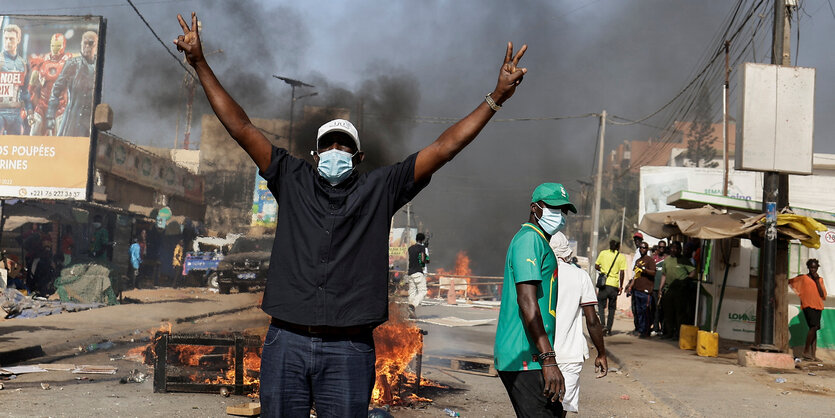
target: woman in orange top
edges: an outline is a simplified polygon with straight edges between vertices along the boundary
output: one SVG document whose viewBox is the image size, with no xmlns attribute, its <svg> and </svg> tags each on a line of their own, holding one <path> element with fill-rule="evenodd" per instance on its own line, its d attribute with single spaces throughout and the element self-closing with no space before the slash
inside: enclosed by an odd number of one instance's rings
<svg viewBox="0 0 835 418">
<path fill-rule="evenodd" d="M 826 298 L 826 290 L 822 279 L 817 273 L 819 266 L 818 260 L 813 258 L 808 260 L 806 264 L 810 273 L 790 279 L 789 283 L 798 295 L 801 301 L 801 306 L 809 328 L 803 353 L 803 358 L 807 360 L 820 361 L 816 356 L 816 346 L 817 332 L 820 328 L 821 316 L 824 305 L 823 302 Z"/>
</svg>

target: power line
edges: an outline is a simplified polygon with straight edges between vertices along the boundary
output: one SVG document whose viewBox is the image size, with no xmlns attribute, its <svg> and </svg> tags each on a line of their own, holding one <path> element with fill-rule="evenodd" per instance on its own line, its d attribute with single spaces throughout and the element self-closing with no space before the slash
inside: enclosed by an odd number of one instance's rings
<svg viewBox="0 0 835 418">
<path fill-rule="evenodd" d="M 363 117 L 384 117 L 390 119 L 396 119 L 407 120 L 418 123 L 441 124 L 453 124 L 459 121 L 460 118 L 425 116 L 394 116 L 371 113 L 364 113 Z M 541 117 L 528 117 L 510 118 L 494 119 L 491 121 L 495 123 L 512 122 L 543 121 L 552 121 L 596 117 L 600 115 L 596 113 L 588 113 L 580 115 L 561 116 Z"/>
<path fill-rule="evenodd" d="M 194 79 L 195 77 L 191 72 L 175 54 L 171 50 L 167 45 L 157 34 L 131 0 L 126 0 L 149 30 L 165 49 L 186 72 L 190 76 Z"/>
<path fill-rule="evenodd" d="M 108 4 L 94 4 L 83 6 L 60 7 L 44 8 L 34 8 L 10 10 L 4 11 L 8 13 L 44 12 L 47 11 L 74 10 L 78 10 L 93 9 L 113 7 L 126 7 L 125 3 L 110 3 Z M 138 1 L 137 4 L 143 5 L 173 3 L 191 1 L 193 0 L 155 0 L 153 1 Z"/>
</svg>

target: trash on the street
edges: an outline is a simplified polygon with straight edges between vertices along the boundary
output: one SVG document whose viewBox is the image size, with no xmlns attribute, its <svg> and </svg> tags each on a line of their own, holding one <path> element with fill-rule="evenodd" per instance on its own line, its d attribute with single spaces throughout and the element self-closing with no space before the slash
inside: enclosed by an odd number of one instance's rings
<svg viewBox="0 0 835 418">
<path fill-rule="evenodd" d="M 394 416 L 388 411 L 387 405 L 383 407 L 379 407 L 369 410 L 368 414 L 368 418 L 391 418 Z"/>
<path fill-rule="evenodd" d="M 777 383 L 785 383 L 786 381 L 786 379 L 781 377 L 782 378 L 778 378 L 774 381 Z"/>
<path fill-rule="evenodd" d="M 27 365 L 29 366 L 18 366 L 4 367 L 0 368 L 0 374 L 6 374 L 17 375 L 29 373 L 45 372 L 48 371 L 37 366 Z"/>
<path fill-rule="evenodd" d="M 259 416 L 261 413 L 261 408 L 260 403 L 256 402 L 242 404 L 229 406 L 226 409 L 226 413 L 230 415 L 245 416 Z"/>
<path fill-rule="evenodd" d="M 784 391 L 780 393 L 783 395 L 787 395 L 791 393 L 790 391 Z"/>
<path fill-rule="evenodd" d="M 90 344 L 86 346 L 84 351 L 89 352 L 91 352 L 99 350 L 106 350 L 112 348 L 115 344 L 110 341 L 103 341 L 105 342 Z"/>
<path fill-rule="evenodd" d="M 816 376 L 816 373 L 810 372 L 807 374 L 810 376 Z"/>
<path fill-rule="evenodd" d="M 649 401 L 650 404 L 654 404 L 657 402 L 655 401 Z"/>
<path fill-rule="evenodd" d="M 72 370 L 72 373 L 77 374 L 115 374 L 118 368 L 113 366 L 93 365 L 79 365 L 76 369 Z"/>
<path fill-rule="evenodd" d="M 449 408 L 445 408 L 444 411 L 445 414 L 451 417 L 459 417 L 460 415 L 459 413 Z"/>
<path fill-rule="evenodd" d="M 2 383 L 0 383 L 0 390 L 3 390 L 4 388 L 4 387 Z"/>
<path fill-rule="evenodd" d="M 620 399 L 624 400 L 628 400 L 630 399 L 629 395 L 625 394 L 620 396 Z"/>
<path fill-rule="evenodd" d="M 57 363 L 53 364 L 41 364 L 35 365 L 38 367 L 48 371 L 71 371 L 75 369 L 77 365 L 71 364 L 60 364 Z"/>
<path fill-rule="evenodd" d="M 220 388 L 219 393 L 222 397 L 229 397 L 230 395 L 229 389 L 225 387 L 221 387 L 223 388 Z"/>
<path fill-rule="evenodd" d="M 41 383 L 40 385 L 43 390 L 49 390 L 50 388 L 50 387 L 49 383 Z"/>
<path fill-rule="evenodd" d="M 120 383 L 124 384 L 127 383 L 141 383 L 145 381 L 147 377 L 146 373 L 141 372 L 137 369 L 134 369 L 129 372 L 128 376 L 124 377 L 125 378 L 120 379 Z"/>
<path fill-rule="evenodd" d="M 731 375 L 735 372 L 732 370 L 727 372 L 728 375 Z"/>
</svg>

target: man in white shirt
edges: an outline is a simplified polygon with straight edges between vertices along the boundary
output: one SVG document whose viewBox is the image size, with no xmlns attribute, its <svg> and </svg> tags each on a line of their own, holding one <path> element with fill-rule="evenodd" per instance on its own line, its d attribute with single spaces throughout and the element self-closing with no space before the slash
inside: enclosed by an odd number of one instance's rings
<svg viewBox="0 0 835 418">
<path fill-rule="evenodd" d="M 597 352 L 595 362 L 595 372 L 599 372 L 598 378 L 606 376 L 608 367 L 603 337 L 603 328 L 595 311 L 597 299 L 592 281 L 585 271 L 570 264 L 571 249 L 564 234 L 558 232 L 550 239 L 550 244 L 558 260 L 558 291 L 554 348 L 558 366 L 564 377 L 566 390 L 562 401 L 564 417 L 568 411 L 577 413 L 579 396 L 579 376 L 584 361 L 589 358 L 588 344 L 584 336 L 581 316 L 585 316 L 586 326 Z"/>
</svg>

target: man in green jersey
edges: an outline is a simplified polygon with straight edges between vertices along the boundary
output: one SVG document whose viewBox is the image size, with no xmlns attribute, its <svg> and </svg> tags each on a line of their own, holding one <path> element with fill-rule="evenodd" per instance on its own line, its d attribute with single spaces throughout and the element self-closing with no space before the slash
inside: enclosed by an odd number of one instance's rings
<svg viewBox="0 0 835 418">
<path fill-rule="evenodd" d="M 495 366 L 510 398 L 517 416 L 562 416 L 561 396 L 565 389 L 564 380 L 556 361 L 553 347 L 557 293 L 557 261 L 549 245 L 550 236 L 563 229 L 565 225 L 565 216 L 569 210 L 576 213 L 576 209 L 569 199 L 568 193 L 562 185 L 557 183 L 543 183 L 535 189 L 532 196 L 528 222 L 524 224 L 511 241 L 506 258 L 502 299 L 494 348 Z"/>
</svg>

